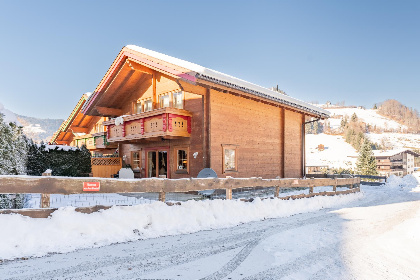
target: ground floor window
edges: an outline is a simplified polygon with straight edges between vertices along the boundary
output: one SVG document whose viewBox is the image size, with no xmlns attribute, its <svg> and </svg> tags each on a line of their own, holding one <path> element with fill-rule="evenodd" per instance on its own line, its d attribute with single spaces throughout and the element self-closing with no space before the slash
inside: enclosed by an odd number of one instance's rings
<svg viewBox="0 0 420 280">
<path fill-rule="evenodd" d="M 140 159 L 140 151 L 136 151 L 131 153 L 131 165 L 133 169 L 140 169 L 141 166 L 140 161 L 141 157 Z"/>
<path fill-rule="evenodd" d="M 176 157 L 175 161 L 176 165 L 176 173 L 188 173 L 188 148 L 182 147 L 184 148 L 177 148 L 175 153 Z"/>
<path fill-rule="evenodd" d="M 231 171 L 238 171 L 237 160 L 238 156 L 237 155 L 238 145 L 226 144 L 222 145 L 223 153 L 223 173 Z"/>
</svg>

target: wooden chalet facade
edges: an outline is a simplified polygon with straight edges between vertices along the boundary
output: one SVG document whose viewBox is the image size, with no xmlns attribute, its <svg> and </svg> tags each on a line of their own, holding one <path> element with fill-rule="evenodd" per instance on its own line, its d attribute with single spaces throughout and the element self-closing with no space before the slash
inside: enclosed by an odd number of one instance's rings
<svg viewBox="0 0 420 280">
<path fill-rule="evenodd" d="M 312 118 L 324 119 L 328 117 L 327 111 L 288 96 L 188 62 L 135 46 L 126 46 L 121 51 L 94 92 L 86 99 L 78 113 L 86 122 L 74 122 L 70 127 L 73 131 L 84 128 L 87 134 L 92 137 L 100 136 L 90 130 L 97 125 L 102 125 L 104 141 L 118 149 L 120 157 L 134 169 L 141 178 L 163 176 L 169 178 L 195 177 L 204 168 L 212 168 L 219 177 L 257 177 L 270 178 L 281 177 L 304 177 L 304 122 Z M 58 144 L 62 141 L 74 145 L 77 137 L 70 141 L 67 128 L 60 128 L 61 132 L 55 139 Z"/>
</svg>

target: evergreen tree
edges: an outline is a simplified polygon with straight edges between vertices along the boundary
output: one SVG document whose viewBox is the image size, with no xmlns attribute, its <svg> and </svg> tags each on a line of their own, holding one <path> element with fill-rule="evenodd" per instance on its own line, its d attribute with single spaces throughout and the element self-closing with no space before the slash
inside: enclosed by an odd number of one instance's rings
<svg viewBox="0 0 420 280">
<path fill-rule="evenodd" d="M 377 166 L 376 159 L 373 154 L 371 144 L 367 139 L 365 139 L 359 152 L 359 154 L 356 165 L 358 174 L 363 175 L 376 175 L 378 174 L 377 170 Z"/>
<path fill-rule="evenodd" d="M 351 121 L 353 122 L 357 122 L 358 118 L 356 114 L 357 113 L 353 113 L 353 115 L 351 117 Z"/>
</svg>

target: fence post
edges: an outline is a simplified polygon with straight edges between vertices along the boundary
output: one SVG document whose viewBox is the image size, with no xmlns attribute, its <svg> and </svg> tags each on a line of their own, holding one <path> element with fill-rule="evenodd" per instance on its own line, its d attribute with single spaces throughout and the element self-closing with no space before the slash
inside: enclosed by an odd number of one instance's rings
<svg viewBox="0 0 420 280">
<path fill-rule="evenodd" d="M 226 198 L 227 200 L 231 200 L 232 198 L 232 189 L 226 189 Z"/>
<path fill-rule="evenodd" d="M 335 182 L 333 186 L 333 191 L 336 192 L 337 190 L 338 180 L 336 177 Z"/>
<path fill-rule="evenodd" d="M 40 204 L 40 208 L 50 208 L 50 194 L 46 194 L 42 193 L 41 195 Z M 42 172 L 42 176 L 51 176 L 51 170 L 46 170 L 43 174 Z"/>
<path fill-rule="evenodd" d="M 279 197 L 280 186 L 276 186 L 275 188 L 275 192 L 274 197 Z"/>
<path fill-rule="evenodd" d="M 166 193 L 164 191 L 160 191 L 162 192 L 159 192 L 159 201 L 164 202 L 165 202 Z"/>
<path fill-rule="evenodd" d="M 309 193 L 313 193 L 314 189 L 314 187 L 312 184 L 309 188 Z"/>
<path fill-rule="evenodd" d="M 50 208 L 50 194 L 41 194 L 40 207 L 41 208 Z"/>
</svg>

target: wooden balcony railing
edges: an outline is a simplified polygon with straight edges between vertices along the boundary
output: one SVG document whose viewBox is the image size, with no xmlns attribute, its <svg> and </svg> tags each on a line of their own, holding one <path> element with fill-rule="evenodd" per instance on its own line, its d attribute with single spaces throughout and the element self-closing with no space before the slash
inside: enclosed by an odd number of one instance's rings
<svg viewBox="0 0 420 280">
<path fill-rule="evenodd" d="M 106 132 L 99 132 L 101 133 L 90 134 L 76 137 L 74 141 L 75 141 L 75 146 L 81 147 L 82 145 L 86 145 L 86 148 L 90 150 L 106 149 L 115 148 L 117 147 L 117 144 L 113 143 L 109 143 L 106 138 Z"/>
<path fill-rule="evenodd" d="M 157 137 L 175 138 L 184 137 L 190 137 L 191 133 L 191 113 L 185 110 L 173 108 L 163 108 L 152 111 L 126 116 L 122 116 L 123 123 L 118 125 L 115 124 L 115 119 L 103 123 L 107 128 L 107 142 L 116 142 L 137 139 L 141 139 Z"/>
</svg>

